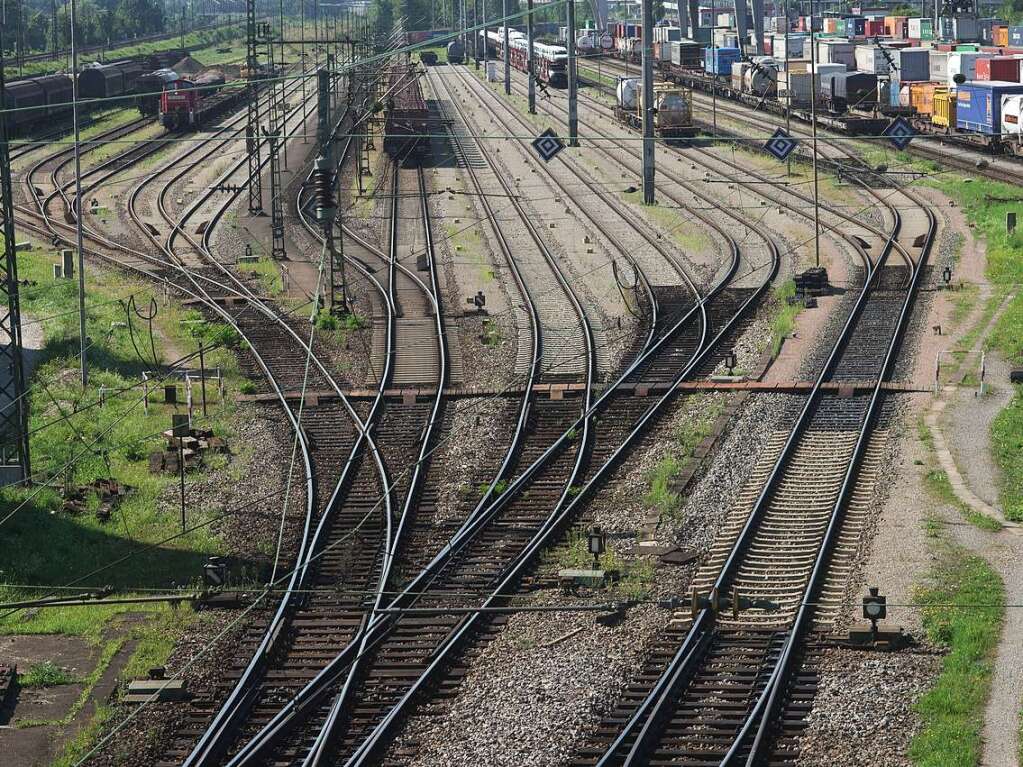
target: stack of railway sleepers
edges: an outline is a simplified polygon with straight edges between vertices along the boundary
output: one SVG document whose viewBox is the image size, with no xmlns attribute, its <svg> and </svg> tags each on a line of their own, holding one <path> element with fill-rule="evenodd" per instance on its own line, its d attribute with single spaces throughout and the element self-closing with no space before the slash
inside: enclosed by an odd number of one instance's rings
<svg viewBox="0 0 1023 767">
<path fill-rule="evenodd" d="M 385 135 L 384 148 L 389 154 L 398 155 L 410 151 L 420 154 L 429 150 L 429 112 L 421 89 L 419 69 L 410 63 L 392 68 L 389 74 L 387 90 L 385 96 Z"/>
</svg>

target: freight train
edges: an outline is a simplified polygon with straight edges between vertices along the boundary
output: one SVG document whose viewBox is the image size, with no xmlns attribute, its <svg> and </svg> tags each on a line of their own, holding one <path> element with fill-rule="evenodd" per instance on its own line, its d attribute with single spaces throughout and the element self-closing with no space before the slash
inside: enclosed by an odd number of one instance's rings
<svg viewBox="0 0 1023 767">
<path fill-rule="evenodd" d="M 692 117 L 692 99 L 691 92 L 665 83 L 654 83 L 653 107 L 654 134 L 660 138 L 673 139 L 694 136 L 696 131 Z M 642 131 L 643 98 L 642 85 L 640 78 L 619 78 L 616 90 L 616 104 L 614 112 L 617 120 L 627 126 Z"/>
<path fill-rule="evenodd" d="M 781 114 L 787 110 L 808 120 L 811 94 L 815 96 L 818 118 L 829 127 L 862 134 L 879 132 L 896 116 L 905 116 L 919 133 L 940 135 L 953 142 L 1023 156 L 1023 27 L 1008 28 L 991 20 L 980 20 L 975 29 L 960 18 L 952 25 L 943 22 L 942 30 L 976 35 L 980 42 L 952 43 L 910 37 L 925 28 L 915 19 L 866 19 L 870 26 L 853 24 L 852 38 L 837 38 L 838 31 L 815 35 L 816 71 L 811 68 L 808 33 L 784 29 L 785 18 L 778 19 L 779 31 L 765 38 L 765 46 L 774 56 L 751 56 L 737 45 L 713 45 L 679 37 L 679 28 L 656 27 L 654 33 L 655 66 L 662 78 L 683 87 L 707 91 Z M 597 33 L 611 37 L 612 43 L 599 46 L 609 55 L 631 61 L 643 31 L 639 25 L 610 21 L 606 31 L 583 30 L 583 36 L 595 41 Z M 720 42 L 738 42 L 733 31 L 731 39 L 715 30 Z M 825 29 L 839 27 L 824 18 Z M 889 29 L 900 33 L 898 40 Z"/>
<path fill-rule="evenodd" d="M 131 100 L 143 116 L 155 115 L 158 111 L 160 90 L 169 81 L 167 75 L 169 63 L 180 61 L 187 53 L 180 50 L 157 52 L 146 57 L 104 64 L 94 64 L 83 67 L 79 76 L 79 95 L 83 112 L 98 107 L 118 106 L 124 101 Z M 52 124 L 68 117 L 71 112 L 73 84 L 70 74 L 55 74 L 7 81 L 4 93 L 8 131 L 14 136 L 38 126 Z"/>
</svg>

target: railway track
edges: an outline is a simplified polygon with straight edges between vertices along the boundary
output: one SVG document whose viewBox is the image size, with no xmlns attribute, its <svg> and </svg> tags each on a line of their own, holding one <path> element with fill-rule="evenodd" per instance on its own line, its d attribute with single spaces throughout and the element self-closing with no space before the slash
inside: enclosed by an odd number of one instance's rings
<svg viewBox="0 0 1023 767">
<path fill-rule="evenodd" d="M 885 203 L 894 224 L 883 252 L 867 262 L 864 288 L 811 394 L 792 415 L 792 428 L 777 432 L 764 459 L 755 467 L 723 531 L 696 578 L 694 588 L 701 597 L 690 614 L 680 614 L 618 706 L 578 752 L 575 765 L 790 763 L 798 749 L 798 729 L 813 694 L 813 630 L 827 630 L 841 606 L 849 564 L 868 513 L 867 503 L 889 420 L 878 387 L 890 376 L 919 280 L 935 237 L 936 220 L 908 190 L 895 191 L 912 204 L 912 225 L 904 230 L 901 212 L 892 202 Z M 874 383 L 870 396 L 840 397 L 820 391 L 824 381 Z M 737 597 L 744 600 L 733 614 L 730 603 Z M 903 264 L 888 263 L 893 253 L 902 258 Z"/>
</svg>

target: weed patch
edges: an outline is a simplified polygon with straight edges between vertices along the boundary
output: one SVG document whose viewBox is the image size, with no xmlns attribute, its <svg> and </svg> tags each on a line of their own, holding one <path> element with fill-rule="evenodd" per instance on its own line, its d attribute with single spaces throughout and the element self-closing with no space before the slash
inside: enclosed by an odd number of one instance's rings
<svg viewBox="0 0 1023 767">
<path fill-rule="evenodd" d="M 914 706 L 922 719 L 922 729 L 911 741 L 909 755 L 914 764 L 923 767 L 971 767 L 979 763 L 984 712 L 990 690 L 993 660 L 1004 615 L 1004 587 L 998 575 L 983 559 L 945 541 L 937 541 L 935 545 L 937 560 L 925 583 L 916 591 L 916 599 L 922 606 L 924 627 L 931 641 L 947 648 L 948 652 L 936 683 Z"/>
</svg>

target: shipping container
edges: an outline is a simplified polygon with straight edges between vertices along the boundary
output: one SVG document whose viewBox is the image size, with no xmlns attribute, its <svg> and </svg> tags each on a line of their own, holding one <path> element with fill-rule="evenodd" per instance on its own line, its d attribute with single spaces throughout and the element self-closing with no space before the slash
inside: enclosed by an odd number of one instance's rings
<svg viewBox="0 0 1023 767">
<path fill-rule="evenodd" d="M 932 82 L 915 82 L 909 84 L 909 105 L 921 115 L 930 115 L 933 111 L 933 98 L 935 93 L 938 88 L 944 88 L 944 84 Z"/>
<path fill-rule="evenodd" d="M 990 135 L 1001 131 L 1001 102 L 1004 95 L 1023 94 L 1023 84 L 997 81 L 972 81 L 958 86 L 956 93 L 956 128 L 978 132 Z"/>
<path fill-rule="evenodd" d="M 820 73 L 821 92 L 825 99 L 830 101 L 838 109 L 877 103 L 877 77 L 872 74 L 857 72 L 839 72 L 828 74 Z"/>
<path fill-rule="evenodd" d="M 1007 45 L 1012 47 L 1023 46 L 1023 26 L 1009 26 L 1007 34 L 1008 38 Z"/>
<path fill-rule="evenodd" d="M 818 42 L 817 58 L 820 63 L 840 63 L 846 65 L 847 69 L 855 67 L 855 46 L 852 42 L 844 41 L 822 40 Z"/>
<path fill-rule="evenodd" d="M 999 25 L 994 27 L 991 42 L 991 44 L 997 47 L 1007 47 L 1009 43 L 1008 33 L 1009 29 L 1006 25 Z"/>
<path fill-rule="evenodd" d="M 972 80 L 976 79 L 976 63 L 978 59 L 984 57 L 984 54 L 972 52 L 954 52 L 947 55 L 947 75 L 946 84 L 951 87 L 955 85 L 955 81 L 956 75 L 962 75 L 964 80 Z M 938 80 L 937 76 L 931 79 Z"/>
<path fill-rule="evenodd" d="M 930 76 L 930 66 L 929 59 L 931 51 L 925 48 L 906 48 L 891 51 L 895 70 L 892 74 L 893 79 L 904 82 L 929 80 Z"/>
<path fill-rule="evenodd" d="M 824 18 L 823 20 L 822 31 L 826 33 L 836 34 L 839 22 L 839 19 L 833 18 Z"/>
<path fill-rule="evenodd" d="M 935 90 L 932 102 L 933 107 L 932 118 L 932 122 L 936 125 L 947 128 L 955 127 L 955 115 L 956 95 L 955 91 L 945 88 Z"/>
<path fill-rule="evenodd" d="M 1003 135 L 1014 136 L 1018 143 L 1021 133 L 1021 126 L 1023 126 L 1023 96 L 1019 95 L 1006 95 L 1001 98 L 1001 121 L 1000 130 Z"/>
<path fill-rule="evenodd" d="M 846 18 L 845 35 L 852 37 L 863 37 L 866 33 L 866 19 L 861 17 Z"/>
<path fill-rule="evenodd" d="M 888 75 L 890 70 L 889 58 L 894 60 L 893 52 L 874 45 L 860 45 L 855 48 L 855 67 L 857 71 L 883 75 Z"/>
<path fill-rule="evenodd" d="M 977 19 L 973 16 L 941 17 L 939 26 L 941 39 L 965 42 L 979 40 L 979 35 Z"/>
<path fill-rule="evenodd" d="M 975 80 L 988 81 L 1020 82 L 1020 60 L 1010 56 L 1000 56 L 998 57 L 986 57 L 976 61 Z"/>
<path fill-rule="evenodd" d="M 941 82 L 948 82 L 948 62 L 949 52 L 944 51 L 932 50 L 929 57 L 929 75 L 928 79 Z"/>
<path fill-rule="evenodd" d="M 931 18 L 910 18 L 908 21 L 908 28 L 907 35 L 909 39 L 924 40 L 929 40 L 933 39 L 933 23 Z"/>
<path fill-rule="evenodd" d="M 738 61 L 731 64 L 731 84 L 734 89 L 742 91 L 743 86 L 743 78 L 746 72 L 751 67 L 750 62 Z"/>
<path fill-rule="evenodd" d="M 732 64 L 740 59 L 741 55 L 738 48 L 709 48 L 705 50 L 705 59 L 704 67 L 706 72 L 718 76 L 730 76 Z"/>
<path fill-rule="evenodd" d="M 868 20 L 866 23 L 865 35 L 868 37 L 882 37 L 886 35 L 885 28 L 883 20 Z"/>
<path fill-rule="evenodd" d="M 786 36 L 777 34 L 772 37 L 773 43 L 773 54 L 777 59 L 782 60 L 786 58 L 786 50 L 788 59 L 797 58 L 804 56 L 804 47 L 805 43 L 808 38 L 800 34 L 789 34 L 786 42 Z"/>
<path fill-rule="evenodd" d="M 1006 27 L 1006 21 L 997 18 L 990 17 L 978 19 L 978 39 L 982 44 L 995 45 L 1001 45 L 997 41 L 997 29 L 1001 27 Z"/>
</svg>

